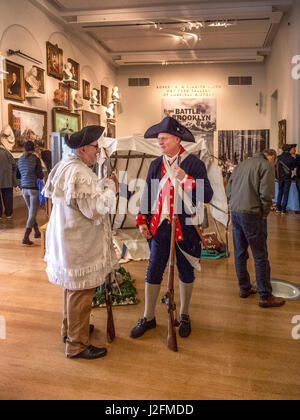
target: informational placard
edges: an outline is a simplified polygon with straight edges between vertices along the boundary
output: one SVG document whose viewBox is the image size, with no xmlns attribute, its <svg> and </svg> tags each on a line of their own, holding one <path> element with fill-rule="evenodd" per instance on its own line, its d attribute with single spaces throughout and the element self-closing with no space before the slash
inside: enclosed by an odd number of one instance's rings
<svg viewBox="0 0 300 420">
<path fill-rule="evenodd" d="M 169 116 L 175 119 L 184 126 L 194 133 L 202 132 L 203 133 L 212 132 L 216 131 L 216 98 L 169 98 L 162 98 L 162 111 L 163 117 Z"/>
</svg>

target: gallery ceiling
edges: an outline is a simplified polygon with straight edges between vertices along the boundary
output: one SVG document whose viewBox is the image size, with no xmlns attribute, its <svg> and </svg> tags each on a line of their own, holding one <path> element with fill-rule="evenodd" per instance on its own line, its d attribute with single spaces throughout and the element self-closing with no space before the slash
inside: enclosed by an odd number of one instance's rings
<svg viewBox="0 0 300 420">
<path fill-rule="evenodd" d="M 269 54 L 282 17 L 292 5 L 292 0 L 190 0 L 174 0 L 170 1 L 154 0 L 30 0 L 73 31 L 80 32 L 94 39 L 108 59 L 116 66 L 133 65 L 201 63 L 210 62 L 261 62 Z"/>
</svg>

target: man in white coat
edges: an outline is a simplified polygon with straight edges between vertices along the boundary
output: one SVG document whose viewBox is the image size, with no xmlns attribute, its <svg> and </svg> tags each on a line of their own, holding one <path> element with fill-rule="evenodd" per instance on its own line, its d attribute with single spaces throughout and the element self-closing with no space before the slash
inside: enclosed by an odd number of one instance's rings
<svg viewBox="0 0 300 420">
<path fill-rule="evenodd" d="M 52 199 L 53 207 L 46 235 L 46 252 L 47 272 L 50 282 L 64 288 L 64 317 L 62 331 L 63 340 L 66 344 L 66 354 L 68 358 L 96 359 L 105 356 L 108 351 L 104 348 L 96 348 L 90 344 L 90 334 L 93 330 L 93 326 L 89 324 L 93 297 L 97 287 L 105 282 L 105 278 L 117 267 L 117 258 L 112 245 L 112 238 L 108 212 L 118 190 L 118 182 L 114 175 L 104 182 L 100 182 L 90 167 L 96 163 L 99 152 L 98 141 L 105 128 L 98 126 L 90 126 L 66 139 L 66 143 L 75 152 L 59 163 L 50 174 L 43 194 Z"/>
</svg>

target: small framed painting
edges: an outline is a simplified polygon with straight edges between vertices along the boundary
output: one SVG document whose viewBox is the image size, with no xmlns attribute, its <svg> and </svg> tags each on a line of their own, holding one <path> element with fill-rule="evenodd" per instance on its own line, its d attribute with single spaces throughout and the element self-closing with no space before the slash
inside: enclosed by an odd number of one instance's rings
<svg viewBox="0 0 300 420">
<path fill-rule="evenodd" d="M 106 107 L 108 107 L 109 103 L 109 91 L 108 87 L 102 85 L 101 88 L 101 104 Z"/>
<path fill-rule="evenodd" d="M 91 98 L 91 86 L 89 82 L 85 80 L 81 81 L 83 82 L 83 99 L 88 100 L 92 99 Z"/>
<path fill-rule="evenodd" d="M 96 125 L 100 126 L 101 124 L 101 117 L 99 114 L 87 111 L 82 111 L 82 126 L 83 128 L 87 126 Z"/>
<path fill-rule="evenodd" d="M 48 76 L 51 76 L 60 80 L 64 79 L 63 78 L 63 50 L 61 49 L 56 45 L 54 45 L 49 42 L 47 42 L 47 72 Z"/>
<path fill-rule="evenodd" d="M 16 100 L 21 102 L 25 101 L 25 88 L 24 71 L 24 67 L 16 63 L 6 60 L 6 70 L 7 74 L 4 80 L 4 98 L 11 100 Z"/>
<path fill-rule="evenodd" d="M 53 130 L 54 132 L 58 132 L 64 134 L 68 134 L 70 135 L 81 130 L 81 119 L 79 114 L 75 114 L 70 112 L 66 110 L 62 110 L 54 108 L 53 111 Z"/>
</svg>

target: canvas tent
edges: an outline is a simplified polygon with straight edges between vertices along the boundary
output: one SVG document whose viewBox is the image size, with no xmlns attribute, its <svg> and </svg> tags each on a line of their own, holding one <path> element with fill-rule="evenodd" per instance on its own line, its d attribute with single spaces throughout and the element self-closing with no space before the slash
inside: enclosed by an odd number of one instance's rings
<svg viewBox="0 0 300 420">
<path fill-rule="evenodd" d="M 100 161 L 100 176 L 105 176 L 106 172 L 105 167 L 107 158 L 111 158 L 111 166 L 118 174 L 121 186 L 120 196 L 117 203 L 117 209 L 116 214 L 112 216 L 112 224 L 114 232 L 114 242 L 119 254 L 127 260 L 140 260 L 149 258 L 149 250 L 147 242 L 141 236 L 139 232 L 136 228 L 136 217 L 138 210 L 140 200 L 149 168 L 152 161 L 161 155 L 161 151 L 156 139 L 145 139 L 142 137 L 125 137 L 120 139 L 102 138 L 100 141 L 100 146 L 102 150 L 102 157 Z M 200 136 L 196 136 L 196 143 L 181 142 L 183 146 L 189 153 L 197 155 L 205 164 L 210 182 L 214 191 L 214 195 L 210 205 L 210 212 L 215 224 L 216 229 L 220 232 L 219 226 L 222 226 L 226 236 L 228 235 L 229 216 L 227 200 L 224 187 L 221 168 L 214 163 L 214 160 L 209 153 L 204 139 Z"/>
</svg>

